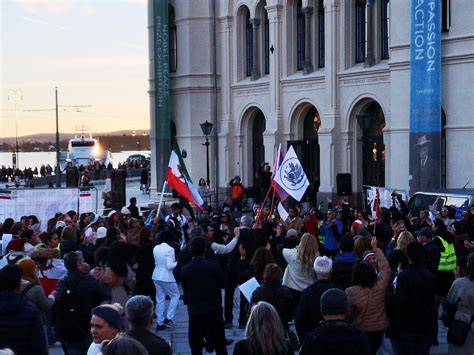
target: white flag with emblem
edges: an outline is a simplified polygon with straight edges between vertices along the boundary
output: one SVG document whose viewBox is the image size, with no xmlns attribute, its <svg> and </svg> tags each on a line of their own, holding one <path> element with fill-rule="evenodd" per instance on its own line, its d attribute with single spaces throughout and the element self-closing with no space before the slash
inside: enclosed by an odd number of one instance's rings
<svg viewBox="0 0 474 355">
<path fill-rule="evenodd" d="M 273 179 L 278 183 L 280 187 L 296 200 L 300 201 L 309 185 L 309 182 L 301 164 L 292 146 L 291 145 L 284 159 L 276 173 Z"/>
</svg>

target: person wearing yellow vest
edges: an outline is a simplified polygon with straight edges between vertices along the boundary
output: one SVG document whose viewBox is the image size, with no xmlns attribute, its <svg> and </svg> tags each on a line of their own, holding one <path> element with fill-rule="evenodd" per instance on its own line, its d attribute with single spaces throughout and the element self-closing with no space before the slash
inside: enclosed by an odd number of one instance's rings
<svg viewBox="0 0 474 355">
<path fill-rule="evenodd" d="M 444 222 L 440 219 L 436 219 L 433 224 L 433 232 L 435 236 L 432 241 L 438 246 L 441 255 L 437 273 L 438 285 L 437 295 L 443 298 L 445 298 L 455 278 L 454 273 L 456 266 L 457 259 L 454 247 L 454 237 L 448 232 Z"/>
<path fill-rule="evenodd" d="M 445 314 L 447 305 L 447 295 L 455 279 L 454 271 L 456 267 L 457 260 L 454 247 L 454 237 L 447 230 L 447 228 L 442 219 L 436 219 L 434 222 L 432 227 L 434 236 L 433 243 L 437 245 L 440 251 L 440 260 L 437 273 L 437 281 L 438 279 L 435 308 L 438 311 L 440 304 Z"/>
</svg>

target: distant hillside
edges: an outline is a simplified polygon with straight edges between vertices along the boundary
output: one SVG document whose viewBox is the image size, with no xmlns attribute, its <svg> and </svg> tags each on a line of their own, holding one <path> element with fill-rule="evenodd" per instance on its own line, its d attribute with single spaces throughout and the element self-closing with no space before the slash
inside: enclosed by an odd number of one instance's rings
<svg viewBox="0 0 474 355">
<path fill-rule="evenodd" d="M 19 142 L 54 142 L 56 138 L 55 137 L 55 133 L 38 133 L 40 134 L 27 135 L 18 137 Z M 132 130 L 119 130 L 121 131 L 107 132 L 92 132 L 93 137 L 115 136 L 132 135 Z M 74 137 L 77 133 L 61 132 L 60 137 L 61 141 L 64 140 L 68 140 Z M 0 144 L 15 144 L 15 137 L 7 137 L 5 138 L 0 138 Z M 148 136 L 150 129 L 145 129 L 143 130 L 137 130 L 136 133 L 142 135 L 144 131 Z"/>
<path fill-rule="evenodd" d="M 144 131 L 148 134 L 143 135 L 143 129 L 139 135 L 132 136 L 130 131 L 122 131 L 106 133 L 93 134 L 94 138 L 98 139 L 102 149 L 110 148 L 112 152 L 127 150 L 146 150 L 150 149 L 150 137 L 147 131 Z M 55 150 L 55 135 L 49 134 L 39 134 L 37 135 L 33 135 L 19 139 L 19 147 L 20 151 L 28 152 L 35 151 L 44 151 Z M 13 151 L 15 144 L 15 139 L 13 138 L 0 140 L 0 151 Z M 74 134 L 65 133 L 60 136 L 60 150 L 66 150 L 69 139 L 74 137 Z"/>
</svg>

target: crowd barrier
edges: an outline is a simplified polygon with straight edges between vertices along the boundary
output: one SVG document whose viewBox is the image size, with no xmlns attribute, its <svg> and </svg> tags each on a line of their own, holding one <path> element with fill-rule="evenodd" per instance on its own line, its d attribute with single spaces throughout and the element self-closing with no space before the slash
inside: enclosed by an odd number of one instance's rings
<svg viewBox="0 0 474 355">
<path fill-rule="evenodd" d="M 4 221 L 7 218 L 12 218 L 17 222 L 22 216 L 29 215 L 35 215 L 44 224 L 58 212 L 64 213 L 71 210 L 81 213 L 97 212 L 99 195 L 97 188 L 93 187 L 83 187 L 79 188 L 4 188 L 0 189 L 0 221 Z"/>
</svg>

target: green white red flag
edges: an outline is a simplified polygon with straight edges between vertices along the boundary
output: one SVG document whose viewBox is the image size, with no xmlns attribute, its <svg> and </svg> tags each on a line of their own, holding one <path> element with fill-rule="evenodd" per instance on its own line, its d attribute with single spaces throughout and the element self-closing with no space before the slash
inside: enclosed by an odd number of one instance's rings
<svg viewBox="0 0 474 355">
<path fill-rule="evenodd" d="M 167 171 L 166 180 L 167 184 L 170 186 L 185 199 L 203 211 L 203 201 L 196 188 L 189 176 L 176 141 L 173 145 L 173 149 L 171 153 Z"/>
</svg>

